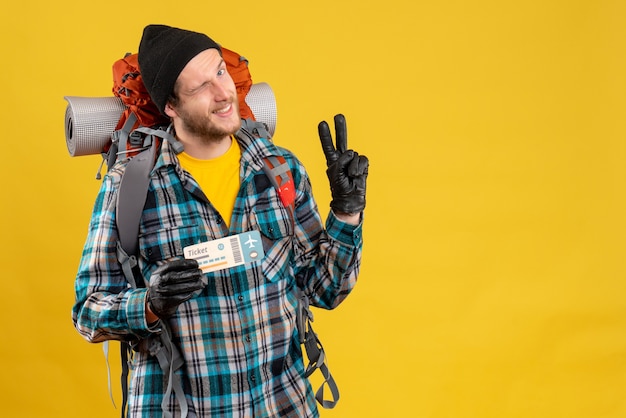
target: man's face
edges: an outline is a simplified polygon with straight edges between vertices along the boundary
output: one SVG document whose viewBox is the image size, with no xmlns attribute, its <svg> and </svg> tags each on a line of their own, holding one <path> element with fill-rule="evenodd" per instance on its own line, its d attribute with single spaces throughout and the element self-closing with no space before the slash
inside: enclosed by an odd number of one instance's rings
<svg viewBox="0 0 626 418">
<path fill-rule="evenodd" d="M 182 138 L 192 136 L 196 137 L 204 142 L 212 142 L 219 141 L 235 133 L 241 125 L 237 95 L 234 83 L 226 69 L 226 65 L 219 53 L 216 49 L 209 49 L 200 53 L 189 62 L 180 74 L 176 83 L 175 92 L 178 99 L 176 104 L 167 103 L 166 108 L 166 114 L 172 118 L 178 136 Z"/>
</svg>

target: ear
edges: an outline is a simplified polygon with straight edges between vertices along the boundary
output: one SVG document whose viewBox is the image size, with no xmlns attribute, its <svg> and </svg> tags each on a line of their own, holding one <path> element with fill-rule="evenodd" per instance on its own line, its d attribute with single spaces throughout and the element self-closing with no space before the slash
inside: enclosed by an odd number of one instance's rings
<svg viewBox="0 0 626 418">
<path fill-rule="evenodd" d="M 166 104 L 165 109 L 164 108 L 165 113 L 168 117 L 173 118 L 178 115 L 177 114 L 177 113 L 173 107 L 171 106 L 169 100 Z"/>
</svg>

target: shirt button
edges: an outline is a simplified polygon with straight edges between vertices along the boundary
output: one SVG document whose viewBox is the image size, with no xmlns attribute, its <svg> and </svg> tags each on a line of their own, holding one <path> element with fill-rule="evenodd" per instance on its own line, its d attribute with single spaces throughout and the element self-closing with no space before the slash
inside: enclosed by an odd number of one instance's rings
<svg viewBox="0 0 626 418">
<path fill-rule="evenodd" d="M 250 378 L 252 382 L 253 380 L 253 383 L 256 379 L 255 375 L 251 375 Z"/>
<path fill-rule="evenodd" d="M 222 224 L 223 220 L 221 217 L 218 217 L 216 220 L 217 224 L 220 225 Z"/>
<path fill-rule="evenodd" d="M 250 342 L 251 340 L 250 336 L 246 336 L 245 339 L 246 342 Z"/>
<path fill-rule="evenodd" d="M 240 302 L 243 301 L 243 297 L 244 296 L 240 295 L 239 294 L 238 299 Z"/>
</svg>

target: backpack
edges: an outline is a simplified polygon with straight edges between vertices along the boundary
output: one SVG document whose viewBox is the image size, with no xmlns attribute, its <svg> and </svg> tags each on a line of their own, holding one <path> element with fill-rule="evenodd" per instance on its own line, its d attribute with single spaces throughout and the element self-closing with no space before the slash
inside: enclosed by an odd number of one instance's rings
<svg viewBox="0 0 626 418">
<path fill-rule="evenodd" d="M 121 181 L 116 208 L 116 216 L 119 239 L 117 251 L 117 258 L 131 287 L 135 288 L 146 286 L 137 266 L 139 222 L 147 194 L 151 170 L 155 162 L 158 150 L 164 140 L 172 144 L 176 153 L 182 152 L 182 146 L 169 131 L 169 120 L 158 111 L 143 84 L 136 54 L 127 54 L 113 64 L 113 93 L 123 104 L 123 110 L 115 109 L 120 114 L 109 140 L 101 140 L 103 161 L 110 170 L 121 155 L 129 160 Z M 297 328 L 309 362 L 305 371 L 305 377 L 310 377 L 318 368 L 324 379 L 315 396 L 318 403 L 325 408 L 333 408 L 339 400 L 338 388 L 327 366 L 324 350 L 311 325 L 313 317 L 309 304 L 309 298 L 304 289 L 304 278 L 297 278 L 296 290 L 298 299 Z M 269 123 L 257 121 L 251 107 L 245 99 L 255 102 L 261 114 L 265 110 L 250 93 L 254 87 L 246 59 L 235 52 L 222 47 L 222 55 L 236 87 L 243 126 L 236 135 L 271 138 L 273 119 L 267 116 Z M 139 343 L 157 358 L 167 380 L 164 402 L 173 391 L 180 405 L 183 418 L 187 415 L 188 408 L 182 384 L 174 372 L 183 366 L 184 361 L 172 339 L 169 328 L 164 321 L 162 334 Z M 295 190 L 291 171 L 283 156 L 265 158 L 263 169 L 294 223 Z M 125 414 L 128 391 L 129 362 L 138 342 L 121 341 L 122 372 L 122 418 Z M 71 156 L 79 146 L 71 143 L 76 115 L 70 107 L 80 98 L 66 97 L 70 104 L 66 112 L 66 139 Z M 333 398 L 329 400 L 324 400 L 324 388 L 327 384 Z M 265 84 L 261 82 L 261 88 L 267 88 Z M 169 415 L 164 408 L 164 417 Z M 105 341 L 105 352 L 109 349 Z M 100 178 L 100 168 L 96 178 Z"/>
<path fill-rule="evenodd" d="M 117 159 L 118 155 L 122 154 L 131 158 L 146 147 L 146 141 L 142 141 L 143 134 L 153 135 L 159 147 L 159 139 L 166 139 L 174 144 L 178 142 L 170 135 L 153 131 L 149 133 L 144 130 L 137 130 L 142 127 L 159 127 L 163 128 L 169 124 L 169 118 L 163 115 L 152 101 L 143 81 L 139 68 L 138 54 L 127 53 L 124 58 L 120 59 L 113 64 L 113 94 L 120 99 L 126 107 L 118 121 L 111 139 L 111 143 L 105 145 L 104 151 L 106 155 L 108 169 L 111 168 Z M 235 52 L 222 47 L 222 55 L 236 88 L 241 118 L 248 122 L 243 127 L 252 130 L 261 137 L 270 137 L 267 127 L 262 123 L 250 123 L 257 120 L 246 100 L 253 84 L 246 59 Z"/>
</svg>

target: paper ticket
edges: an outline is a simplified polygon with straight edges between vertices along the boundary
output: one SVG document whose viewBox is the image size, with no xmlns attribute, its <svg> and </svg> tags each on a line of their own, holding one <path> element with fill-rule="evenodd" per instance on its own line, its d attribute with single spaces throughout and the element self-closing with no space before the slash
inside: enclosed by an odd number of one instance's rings
<svg viewBox="0 0 626 418">
<path fill-rule="evenodd" d="M 200 269 L 205 273 L 225 269 L 260 260 L 265 256 L 259 231 L 249 231 L 240 234 L 189 246 L 183 249 L 185 258 L 197 260 Z"/>
</svg>

